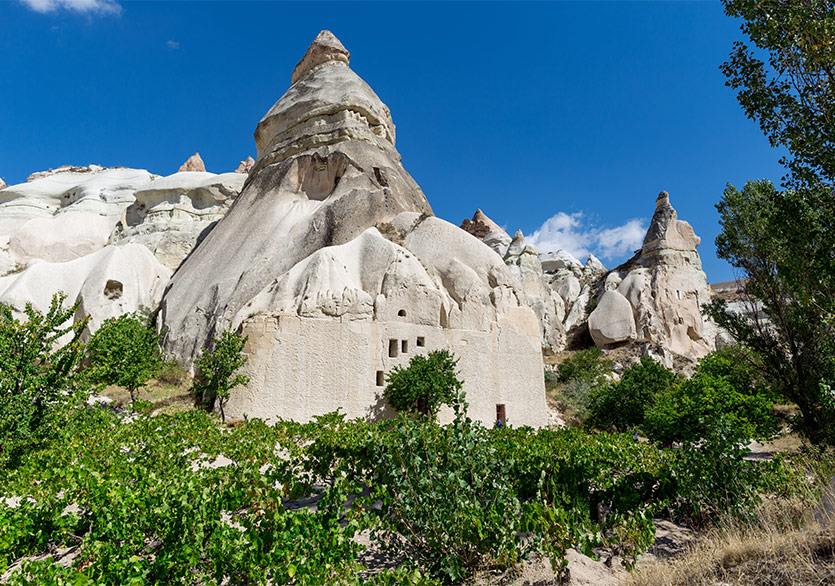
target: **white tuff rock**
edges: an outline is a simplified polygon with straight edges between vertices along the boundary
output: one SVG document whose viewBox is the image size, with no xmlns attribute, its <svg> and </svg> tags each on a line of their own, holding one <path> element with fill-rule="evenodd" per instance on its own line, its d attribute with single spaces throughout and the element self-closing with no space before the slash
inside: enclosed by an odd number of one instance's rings
<svg viewBox="0 0 835 586">
<path fill-rule="evenodd" d="M 323 30 L 294 70 L 291 87 L 260 121 L 255 133 L 258 156 L 243 190 L 229 210 L 178 269 L 163 300 L 160 318 L 166 349 L 189 365 L 203 344 L 229 327 L 249 335 L 247 373 L 252 381 L 245 391 L 235 393 L 225 411 L 232 416 L 288 417 L 303 420 L 341 407 L 350 416 L 381 417 L 388 411 L 381 397 L 385 373 L 396 365 L 405 365 L 414 354 L 441 348 L 451 349 L 458 357 L 472 416 L 490 424 L 496 419 L 496 405 L 505 404 L 509 422 L 540 426 L 547 422 L 541 366 L 540 325 L 519 280 L 496 253 L 451 224 L 433 217 L 429 204 L 417 184 L 402 167 L 395 145 L 395 129 L 388 109 L 365 82 L 349 68 L 349 54 L 332 34 Z"/>
</svg>

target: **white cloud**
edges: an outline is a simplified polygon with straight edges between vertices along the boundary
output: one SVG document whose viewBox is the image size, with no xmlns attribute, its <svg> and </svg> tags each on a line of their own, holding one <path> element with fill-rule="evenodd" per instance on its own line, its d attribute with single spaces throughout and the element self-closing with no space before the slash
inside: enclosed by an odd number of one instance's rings
<svg viewBox="0 0 835 586">
<path fill-rule="evenodd" d="M 180 48 L 180 43 L 176 41 L 172 40 L 168 40 L 165 45 L 170 49 L 175 50 Z"/>
<path fill-rule="evenodd" d="M 558 212 L 531 234 L 526 236 L 526 240 L 537 247 L 542 252 L 549 252 L 563 249 L 582 261 L 590 254 L 609 260 L 629 256 L 641 246 L 647 227 L 646 219 L 632 219 L 618 227 L 606 227 L 595 225 L 581 212 L 570 214 Z"/>
<path fill-rule="evenodd" d="M 44 14 L 56 11 L 60 9 L 86 14 L 111 15 L 119 15 L 122 11 L 122 6 L 114 0 L 20 0 L 24 5 L 37 12 Z"/>
</svg>

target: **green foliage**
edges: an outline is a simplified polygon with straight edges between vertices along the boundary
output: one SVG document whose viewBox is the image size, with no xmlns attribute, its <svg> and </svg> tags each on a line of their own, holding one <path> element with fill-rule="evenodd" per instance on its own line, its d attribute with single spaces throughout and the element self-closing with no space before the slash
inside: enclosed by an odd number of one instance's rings
<svg viewBox="0 0 835 586">
<path fill-rule="evenodd" d="M 729 187 L 718 207 L 722 218 L 722 231 L 717 238 L 718 255 L 743 270 L 749 279 L 747 286 L 751 309 L 749 315 L 730 314 L 719 301 L 708 307 L 709 315 L 738 341 L 752 351 L 753 357 L 746 362 L 772 384 L 775 390 L 787 400 L 798 404 L 802 418 L 797 428 L 815 442 L 835 442 L 835 409 L 828 389 L 835 380 L 835 274 L 835 258 L 831 256 L 832 223 L 814 203 L 794 191 L 779 192 L 767 181 L 748 182 L 742 191 Z M 758 303 L 767 318 L 760 314 Z"/>
<path fill-rule="evenodd" d="M 557 371 L 554 377 L 557 384 L 552 383 L 545 388 L 554 393 L 554 397 L 559 403 L 562 411 L 568 422 L 573 425 L 585 425 L 589 415 L 589 398 L 594 389 L 606 385 L 612 370 L 612 362 L 603 358 L 603 352 L 595 346 L 591 348 L 573 353 L 562 361 L 557 367 Z"/>
<path fill-rule="evenodd" d="M 835 11 L 830 0 L 782 2 L 775 0 L 724 0 L 726 14 L 742 18 L 742 29 L 755 48 L 751 49 L 739 41 L 722 69 L 748 116 L 756 120 L 772 145 L 785 147 L 789 154 L 781 161 L 789 168 L 785 191 L 779 191 L 767 181 L 751 181 L 740 191 L 729 185 L 717 207 L 723 228 L 717 239 L 717 253 L 748 277 L 747 290 L 752 309 L 750 316 L 731 315 L 721 303 L 713 303 L 708 313 L 739 342 L 752 349 L 762 376 L 773 381 L 776 389 L 787 400 L 797 403 L 802 417 L 797 426 L 811 441 L 835 443 L 835 401 L 830 390 L 835 384 L 835 257 L 830 253 L 835 247 L 835 121 L 835 85 L 831 82 L 835 73 Z M 757 302 L 769 319 L 761 319 Z"/>
<path fill-rule="evenodd" d="M 16 466 L 25 454 L 56 435 L 62 425 L 68 410 L 83 398 L 86 387 L 79 373 L 79 365 L 82 354 L 81 335 L 87 320 L 71 323 L 78 305 L 64 308 L 65 295 L 59 293 L 52 297 L 49 309 L 44 314 L 27 303 L 24 312 L 27 321 L 17 321 L 10 306 L 0 305 L 0 466 Z M 63 344 L 60 348 L 56 347 L 59 339 Z"/>
<path fill-rule="evenodd" d="M 694 442 L 711 434 L 715 423 L 720 417 L 724 419 L 726 425 L 742 438 L 748 439 L 768 437 L 777 431 L 777 420 L 773 412 L 773 396 L 770 390 L 758 382 L 751 374 L 742 358 L 745 354 L 743 350 L 733 348 L 712 353 L 701 360 L 694 375 L 689 379 L 673 385 L 659 395 L 654 405 L 647 410 L 643 427 L 647 437 L 662 444 L 668 444 L 674 441 L 689 441 Z"/>
<path fill-rule="evenodd" d="M 376 513 L 375 537 L 389 548 L 419 567 L 426 568 L 434 575 L 455 583 L 471 576 L 475 570 L 492 567 L 505 568 L 520 560 L 519 538 L 521 505 L 512 487 L 508 465 L 496 457 L 496 450 L 488 440 L 488 430 L 468 418 L 460 406 L 456 404 L 456 418 L 450 426 L 439 426 L 432 419 L 400 417 L 390 432 L 392 441 L 378 442 L 375 453 L 377 477 L 369 500 L 382 502 Z"/>
<path fill-rule="evenodd" d="M 602 350 L 596 347 L 592 347 L 572 354 L 559 364 L 557 371 L 558 380 L 564 384 L 572 380 L 584 381 L 596 386 L 604 383 L 612 368 L 612 362 L 604 359 Z"/>
<path fill-rule="evenodd" d="M 727 15 L 743 19 L 741 29 L 755 48 L 751 49 L 743 42 L 736 42 L 729 59 L 721 68 L 727 79 L 727 85 L 737 92 L 738 101 L 750 119 L 756 119 L 772 146 L 784 146 L 790 153 L 780 162 L 789 168 L 792 184 L 812 186 L 825 184 L 831 187 L 835 171 L 835 151 L 832 147 L 835 134 L 835 44 L 835 12 L 831 0 L 723 0 Z"/>
<path fill-rule="evenodd" d="M 132 403 L 136 398 L 136 391 L 142 387 L 159 372 L 162 366 L 158 337 L 151 325 L 138 317 L 136 312 L 105 320 L 89 341 L 87 348 L 90 365 L 88 372 L 91 381 L 102 384 L 111 384 L 123 387 L 129 391 Z"/>
<path fill-rule="evenodd" d="M 744 517 L 750 514 L 760 499 L 759 494 L 762 478 L 761 471 L 754 464 L 743 460 L 748 452 L 744 438 L 736 427 L 730 424 L 720 415 L 711 425 L 706 426 L 699 441 L 686 441 L 681 449 L 675 451 L 675 458 L 670 470 L 670 479 L 675 482 L 675 491 L 670 504 L 671 508 L 697 522 L 705 523 L 723 514 Z"/>
<path fill-rule="evenodd" d="M 384 391 L 384 397 L 391 407 L 401 413 L 409 413 L 428 418 L 434 418 L 441 406 L 451 404 L 463 385 L 456 375 L 457 360 L 448 350 L 435 350 L 426 355 L 416 354 L 411 358 L 407 368 L 396 366 L 386 376 L 387 384 Z"/>
<path fill-rule="evenodd" d="M 204 349 L 203 355 L 194 361 L 199 370 L 199 377 L 195 382 L 192 388 L 193 393 L 206 399 L 217 400 L 222 420 L 225 420 L 224 408 L 230 396 L 230 391 L 238 386 L 249 384 L 249 378 L 245 375 L 236 372 L 246 364 L 247 358 L 243 351 L 247 338 L 239 334 L 226 331 L 218 338 L 214 338 L 211 351 Z"/>
<path fill-rule="evenodd" d="M 78 558 L 66 569 L 46 561 L 28 563 L 12 583 L 27 584 L 105 583 L 110 584 L 182 583 L 289 584 L 352 583 L 358 545 L 351 540 L 357 529 L 356 522 L 341 522 L 350 485 L 340 481 L 321 491 L 316 509 L 287 510 L 281 501 L 294 487 L 294 469 L 300 462 L 275 456 L 274 447 L 283 440 L 280 432 L 257 421 L 223 432 L 211 416 L 198 410 L 173 416 L 143 417 L 127 425 L 99 410 L 80 411 L 60 446 L 37 454 L 20 469 L 0 477 L 3 491 L 23 497 L 16 509 L 0 505 L 0 572 L 16 557 L 44 552 L 53 545 L 78 547 Z M 218 469 L 207 465 L 221 453 L 236 462 Z M 78 506 L 78 513 L 61 514 L 70 503 Z"/>
<path fill-rule="evenodd" d="M 592 425 L 605 429 L 625 431 L 639 427 L 644 423 L 645 411 L 655 404 L 657 397 L 672 386 L 677 380 L 676 374 L 651 358 L 642 358 L 639 362 L 627 368 L 619 381 L 600 386 L 592 390 L 590 396 L 590 416 L 589 421 Z"/>
</svg>

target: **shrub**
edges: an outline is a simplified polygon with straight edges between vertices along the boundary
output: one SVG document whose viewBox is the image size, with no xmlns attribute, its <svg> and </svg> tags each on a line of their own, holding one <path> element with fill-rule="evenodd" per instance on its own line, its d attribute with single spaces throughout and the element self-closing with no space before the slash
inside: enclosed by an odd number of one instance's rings
<svg viewBox="0 0 835 586">
<path fill-rule="evenodd" d="M 579 351 L 568 357 L 558 366 L 557 371 L 558 380 L 563 383 L 573 380 L 580 380 L 590 383 L 594 386 L 604 383 L 612 368 L 612 362 L 603 358 L 603 351 L 596 347 L 592 347 L 585 350 Z"/>
<path fill-rule="evenodd" d="M 457 377 L 456 372 L 457 359 L 447 350 L 436 350 L 424 355 L 419 354 L 412 357 L 407 368 L 396 366 L 386 377 L 387 385 L 384 391 L 384 397 L 391 407 L 401 413 L 409 413 L 428 418 L 435 417 L 441 405 L 452 403 L 463 384 Z"/>
<path fill-rule="evenodd" d="M 5 466 L 15 467 L 26 453 L 57 434 L 61 427 L 68 408 L 82 399 L 87 388 L 79 374 L 79 365 L 82 355 L 81 333 L 86 325 L 86 320 L 65 326 L 73 317 L 78 305 L 66 308 L 62 305 L 67 296 L 60 293 L 53 296 L 48 310 L 44 314 L 28 303 L 24 310 L 26 321 L 21 322 L 16 320 L 10 307 L 0 304 L 0 470 Z"/>
<path fill-rule="evenodd" d="M 175 361 L 167 361 L 162 364 L 161 370 L 156 375 L 157 380 L 162 383 L 174 386 L 179 387 L 189 380 L 189 374 Z"/>
<path fill-rule="evenodd" d="M 640 362 L 628 367 L 619 381 L 600 386 L 591 390 L 589 400 L 590 423 L 604 429 L 624 431 L 638 427 L 643 424 L 646 410 L 652 406 L 660 394 L 668 389 L 677 379 L 676 374 L 651 358 L 641 358 Z"/>
<path fill-rule="evenodd" d="M 773 396 L 770 390 L 751 375 L 739 354 L 741 350 L 730 349 L 715 352 L 703 358 L 693 376 L 689 379 L 672 385 L 658 396 L 656 403 L 646 413 L 643 428 L 648 437 L 663 444 L 668 444 L 674 441 L 696 441 L 710 431 L 710 426 L 721 416 L 725 418 L 729 426 L 744 438 L 766 437 L 777 431 L 777 420 L 773 413 Z"/>
<path fill-rule="evenodd" d="M 202 356 L 194 361 L 199 370 L 199 379 L 195 381 L 192 389 L 193 393 L 211 401 L 217 400 L 222 421 L 226 421 L 224 408 L 229 398 L 231 390 L 238 386 L 249 384 L 249 378 L 236 372 L 246 364 L 247 358 L 243 351 L 247 338 L 239 334 L 226 331 L 218 338 L 213 338 L 213 348 L 207 352 L 205 348 Z"/>
<path fill-rule="evenodd" d="M 520 558 L 521 505 L 511 482 L 509 464 L 498 457 L 489 437 L 489 430 L 468 418 L 462 405 L 455 403 L 456 419 L 448 426 L 440 426 L 431 419 L 401 416 L 393 426 L 389 440 L 377 442 L 376 457 L 378 477 L 368 501 L 382 503 L 378 509 L 369 509 L 378 521 L 372 535 L 387 549 L 405 557 L 412 564 L 429 570 L 432 575 L 456 583 L 473 575 L 476 570 L 491 567 L 505 568 L 518 562 Z"/>
<path fill-rule="evenodd" d="M 90 380 L 97 383 L 118 385 L 128 390 L 132 404 L 136 399 L 136 391 L 143 386 L 158 373 L 162 366 L 158 336 L 149 324 L 138 317 L 136 312 L 105 320 L 89 341 L 87 351 L 90 362 L 89 374 Z"/>
<path fill-rule="evenodd" d="M 719 416 L 705 426 L 698 441 L 686 441 L 680 450 L 676 450 L 670 476 L 675 481 L 675 492 L 671 505 L 675 511 L 688 517 L 695 522 L 702 523 L 715 519 L 719 513 L 742 517 L 750 514 L 760 499 L 758 491 L 761 483 L 761 475 L 754 463 L 743 460 L 749 451 L 745 445 L 746 438 L 723 416 Z"/>
</svg>

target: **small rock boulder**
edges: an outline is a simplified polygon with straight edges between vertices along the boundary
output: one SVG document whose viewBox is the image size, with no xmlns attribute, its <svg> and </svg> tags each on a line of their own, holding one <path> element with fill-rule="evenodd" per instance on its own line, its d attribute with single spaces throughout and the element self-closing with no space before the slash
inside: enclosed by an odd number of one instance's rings
<svg viewBox="0 0 835 586">
<path fill-rule="evenodd" d="M 607 346 L 613 344 L 635 340 L 637 336 L 635 321 L 632 308 L 628 300 L 615 290 L 608 290 L 602 295 L 597 306 L 590 315 L 588 321 L 589 333 L 597 346 Z"/>
</svg>

